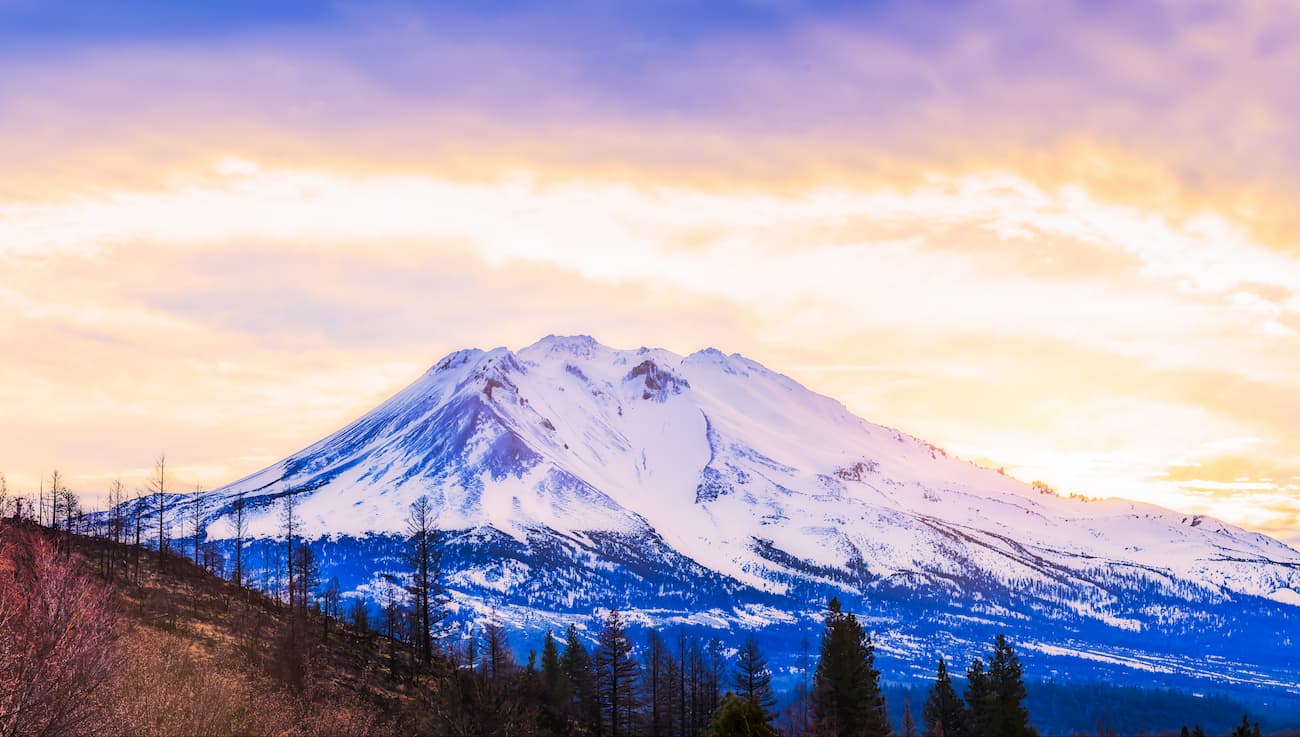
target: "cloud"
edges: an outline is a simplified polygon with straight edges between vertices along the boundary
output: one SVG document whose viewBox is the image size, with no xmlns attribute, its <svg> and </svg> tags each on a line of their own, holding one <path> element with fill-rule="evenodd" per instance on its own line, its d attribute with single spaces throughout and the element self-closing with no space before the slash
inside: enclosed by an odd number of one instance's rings
<svg viewBox="0 0 1300 737">
<path fill-rule="evenodd" d="M 491 22 L 471 11 L 393 6 L 366 16 L 341 11 L 261 25 L 242 11 L 216 34 L 123 32 L 4 45 L 0 60 L 0 386 L 0 468 L 78 467 L 90 487 L 167 449 L 198 473 L 231 477 L 297 449 L 371 406 L 449 350 L 479 343 L 521 345 L 549 332 L 588 332 L 614 344 L 739 350 L 846 401 L 859 413 L 1073 491 L 1167 500 L 1282 533 L 1296 528 L 1285 490 L 1249 486 L 1290 467 L 1295 434 L 1300 288 L 1297 139 L 1300 13 L 1291 4 L 1026 4 L 1011 1 L 970 5 L 750 9 L 738 23 L 680 6 L 635 16 L 515 5 Z"/>
</svg>

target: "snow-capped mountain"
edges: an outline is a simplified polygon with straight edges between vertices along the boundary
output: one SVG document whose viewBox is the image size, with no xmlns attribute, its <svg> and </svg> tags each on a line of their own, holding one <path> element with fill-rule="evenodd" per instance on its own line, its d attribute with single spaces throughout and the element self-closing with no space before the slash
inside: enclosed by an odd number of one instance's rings
<svg viewBox="0 0 1300 737">
<path fill-rule="evenodd" d="M 212 493 L 209 539 L 229 538 L 229 503 L 240 493 L 254 506 L 252 533 L 273 538 L 278 532 L 276 500 L 293 494 L 305 537 L 315 539 L 327 570 L 361 593 L 378 572 L 397 568 L 394 555 L 411 501 L 429 494 L 448 538 L 448 574 L 462 617 L 492 613 L 537 626 L 556 626 L 609 605 L 628 609 L 640 621 L 734 628 L 766 626 L 805 630 L 830 594 L 852 603 L 872 624 L 884 655 L 907 663 L 921 653 L 963 652 L 996 628 L 1018 630 L 1030 664 L 1049 674 L 1061 661 L 1129 670 L 1275 685 L 1300 682 L 1300 657 L 1288 634 L 1300 619 L 1300 553 L 1273 539 L 1207 518 L 1126 501 L 1065 498 L 949 456 L 938 447 L 855 416 L 840 403 L 740 355 L 707 349 L 684 357 L 661 349 L 614 350 L 586 337 L 548 337 L 523 349 L 466 350 L 451 354 L 373 412 L 297 454 Z M 1253 647 L 1207 669 L 1200 663 L 1204 640 L 1236 631 Z M 1274 638 L 1281 649 L 1261 647 L 1259 637 Z"/>
</svg>

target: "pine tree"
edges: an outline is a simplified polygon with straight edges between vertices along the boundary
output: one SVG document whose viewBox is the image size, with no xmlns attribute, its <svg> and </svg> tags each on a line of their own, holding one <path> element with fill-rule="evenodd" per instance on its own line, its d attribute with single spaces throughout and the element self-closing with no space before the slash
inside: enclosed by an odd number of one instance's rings
<svg viewBox="0 0 1300 737">
<path fill-rule="evenodd" d="M 595 657 L 595 668 L 597 691 L 602 713 L 602 724 L 609 725 L 611 737 L 617 737 L 621 734 L 630 735 L 632 731 L 630 708 L 638 668 L 632 656 L 632 645 L 621 617 L 616 609 L 611 609 L 599 634 Z"/>
<path fill-rule="evenodd" d="M 1199 724 L 1195 724 L 1193 728 L 1191 733 L 1191 737 L 1207 737 L 1207 736 L 1203 728 Z"/>
<path fill-rule="evenodd" d="M 547 630 L 542 651 L 540 679 L 543 699 L 542 719 L 552 733 L 561 734 L 565 732 L 572 689 L 563 667 L 553 631 Z"/>
<path fill-rule="evenodd" d="M 1247 714 L 1243 714 L 1242 721 L 1233 731 L 1231 737 L 1251 737 L 1251 727 Z"/>
<path fill-rule="evenodd" d="M 990 690 L 991 722 L 992 732 L 1007 737 L 1029 737 L 1037 733 L 1029 725 L 1029 715 L 1023 704 L 1026 694 L 1022 668 L 1016 655 L 1003 634 L 998 634 L 995 639 L 993 655 L 989 664 L 988 675 Z"/>
<path fill-rule="evenodd" d="M 994 712 L 992 687 L 982 659 L 976 657 L 967 672 L 967 686 L 964 697 L 968 707 L 966 726 L 969 734 L 978 735 L 987 735 L 998 734 L 994 725 Z"/>
<path fill-rule="evenodd" d="M 913 717 L 910 697 L 905 697 L 903 713 L 901 724 L 901 737 L 919 737 L 916 724 Z"/>
<path fill-rule="evenodd" d="M 759 705 L 770 719 L 776 700 L 771 684 L 772 674 L 768 667 L 766 658 L 762 655 L 757 638 L 751 634 L 746 639 L 739 651 L 736 666 L 731 675 L 731 684 L 738 695 Z"/>
<path fill-rule="evenodd" d="M 578 636 L 576 626 L 571 623 L 567 630 L 565 649 L 561 659 L 561 668 L 571 688 L 569 715 L 588 727 L 588 731 L 596 733 L 599 720 L 599 714 L 594 677 L 590 656 Z"/>
<path fill-rule="evenodd" d="M 968 733 L 966 727 L 967 716 L 965 707 L 955 690 L 948 672 L 945 660 L 941 656 L 939 660 L 935 684 L 931 687 L 922 712 L 922 725 L 926 737 L 965 737 Z"/>
<path fill-rule="evenodd" d="M 714 714 L 706 732 L 706 737 L 774 737 L 775 733 L 771 724 L 769 716 L 756 700 L 728 692 L 719 708 Z"/>
<path fill-rule="evenodd" d="M 821 646 L 821 658 L 815 672 L 812 698 L 815 727 L 818 733 L 836 737 L 888 737 L 891 732 L 879 683 L 880 674 L 874 665 L 874 646 L 853 614 L 843 612 L 837 598 L 830 601 Z"/>
</svg>

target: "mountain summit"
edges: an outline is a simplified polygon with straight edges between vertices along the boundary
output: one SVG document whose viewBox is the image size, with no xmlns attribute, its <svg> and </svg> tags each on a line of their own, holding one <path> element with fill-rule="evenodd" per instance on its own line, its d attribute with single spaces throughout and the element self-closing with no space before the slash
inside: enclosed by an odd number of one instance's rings
<svg viewBox="0 0 1300 737">
<path fill-rule="evenodd" d="M 489 611 L 541 627 L 555 625 L 603 606 L 628 608 L 634 621 L 681 622 L 723 628 L 774 626 L 804 628 L 831 594 L 853 604 L 878 627 L 884 653 L 902 658 L 931 646 L 935 632 L 966 628 L 975 643 L 991 628 L 1023 627 L 1028 650 L 1110 666 L 1195 675 L 1192 655 L 1143 639 L 1154 632 L 1197 640 L 1229 618 L 1272 623 L 1255 633 L 1264 636 L 1300 617 L 1300 553 L 1271 538 L 1210 519 L 1128 501 L 1068 499 L 956 458 L 929 443 L 859 418 L 838 402 L 742 356 L 708 349 L 684 356 L 660 349 L 613 350 L 586 336 L 549 336 L 523 349 L 464 350 L 450 354 L 374 411 L 299 453 L 215 492 L 208 537 L 229 538 L 228 503 L 241 492 L 255 508 L 253 534 L 276 535 L 276 499 L 294 494 L 304 536 L 318 541 L 326 567 L 363 595 L 375 575 L 394 567 L 392 550 L 412 500 L 428 494 L 447 534 L 449 578 L 461 615 L 471 619 Z M 1270 671 L 1267 657 L 1242 659 L 1239 670 L 1253 680 L 1297 679 L 1290 670 Z"/>
</svg>

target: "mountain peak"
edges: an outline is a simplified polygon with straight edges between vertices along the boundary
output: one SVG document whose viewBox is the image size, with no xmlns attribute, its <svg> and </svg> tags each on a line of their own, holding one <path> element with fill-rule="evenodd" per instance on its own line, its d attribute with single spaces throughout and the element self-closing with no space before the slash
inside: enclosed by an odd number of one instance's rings
<svg viewBox="0 0 1300 737">
<path fill-rule="evenodd" d="M 551 334 L 520 350 L 518 354 L 562 354 L 585 359 L 590 358 L 599 350 L 610 350 L 589 335 L 579 335 L 563 336 Z"/>
</svg>

